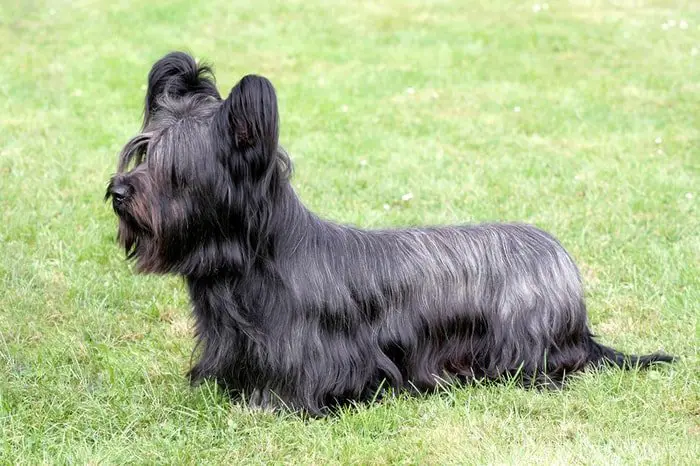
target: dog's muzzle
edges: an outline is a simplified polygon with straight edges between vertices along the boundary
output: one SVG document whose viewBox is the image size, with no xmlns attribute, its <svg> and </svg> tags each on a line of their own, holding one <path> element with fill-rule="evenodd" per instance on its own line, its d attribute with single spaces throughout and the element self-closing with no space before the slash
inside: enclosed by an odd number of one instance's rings
<svg viewBox="0 0 700 466">
<path fill-rule="evenodd" d="M 112 198 L 112 202 L 114 210 L 118 212 L 122 212 L 127 200 L 130 191 L 128 186 L 121 184 L 114 184 L 109 187 L 108 196 Z"/>
</svg>

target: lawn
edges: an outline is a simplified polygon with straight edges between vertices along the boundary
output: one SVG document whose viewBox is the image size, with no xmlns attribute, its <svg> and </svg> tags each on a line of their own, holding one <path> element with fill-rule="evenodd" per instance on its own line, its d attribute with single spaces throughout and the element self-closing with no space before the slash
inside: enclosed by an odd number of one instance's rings
<svg viewBox="0 0 700 466">
<path fill-rule="evenodd" d="M 353 463 L 470 464 L 493 463 L 697 463 L 700 449 L 700 3 L 687 1 L 552 1 L 548 6 L 522 2 L 286 1 L 26 1 L 0 1 L 0 463 Z M 212 384 L 191 390 L 184 380 L 193 347 L 188 299 L 181 279 L 135 275 L 115 243 L 116 218 L 101 198 L 121 147 L 139 128 L 147 72 L 155 60 L 172 49 L 183 49 L 214 63 L 223 94 L 245 73 L 269 76 L 279 92 L 283 143 L 295 164 L 294 186 L 308 206 L 327 218 L 366 227 L 499 221 L 527 221 L 554 233 L 578 261 L 584 276 L 592 326 L 603 342 L 630 352 L 666 351 L 682 357 L 678 364 L 645 372 L 609 371 L 582 375 L 561 392 L 526 391 L 513 386 L 469 386 L 418 399 L 401 396 L 373 406 L 358 406 L 326 419 L 304 420 L 295 415 L 252 412 L 226 399 Z"/>
</svg>

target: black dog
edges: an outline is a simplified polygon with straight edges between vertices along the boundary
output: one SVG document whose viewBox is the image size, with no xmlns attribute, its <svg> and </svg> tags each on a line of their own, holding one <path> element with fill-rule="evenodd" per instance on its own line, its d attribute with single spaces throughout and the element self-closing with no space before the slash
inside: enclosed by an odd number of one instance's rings
<svg viewBox="0 0 700 466">
<path fill-rule="evenodd" d="M 527 384 L 560 385 L 566 375 L 594 365 L 610 364 L 622 367 L 641 367 L 673 360 L 667 355 L 629 356 L 595 342 L 589 329 L 580 275 L 572 259 L 554 237 L 529 225 L 501 224 L 365 231 L 322 220 L 306 209 L 291 189 L 289 159 L 278 145 L 278 111 L 275 90 L 266 78 L 250 75 L 243 78 L 222 101 L 208 66 L 198 66 L 191 56 L 177 52 L 158 60 L 149 74 L 142 133 L 126 144 L 107 192 L 119 217 L 118 239 L 142 272 L 179 274 L 185 278 L 193 304 L 201 356 L 189 375 L 193 381 L 209 377 L 258 406 L 282 405 L 319 415 L 338 403 L 371 398 L 383 386 L 422 392 L 431 390 L 444 381 L 492 380 L 514 375 Z"/>
</svg>

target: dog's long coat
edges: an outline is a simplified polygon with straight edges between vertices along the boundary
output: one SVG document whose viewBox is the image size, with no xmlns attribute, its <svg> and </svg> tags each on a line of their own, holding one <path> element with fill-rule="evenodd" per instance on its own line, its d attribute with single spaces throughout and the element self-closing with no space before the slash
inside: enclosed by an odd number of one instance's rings
<svg viewBox="0 0 700 466">
<path fill-rule="evenodd" d="M 143 132 L 126 144 L 107 192 L 119 217 L 119 240 L 142 272 L 177 273 L 186 278 L 194 310 L 201 355 L 189 374 L 194 381 L 210 377 L 258 405 L 282 404 L 316 414 L 342 401 L 369 399 L 382 386 L 421 391 L 430 390 L 443 380 L 497 379 L 515 375 L 526 383 L 561 384 L 565 375 L 603 362 L 627 368 L 673 359 L 664 355 L 628 356 L 595 342 L 588 327 L 581 281 L 575 263 L 555 238 L 531 225 L 502 224 L 366 231 L 327 222 L 305 209 L 289 183 L 289 161 L 278 145 L 278 111 L 274 89 L 266 78 L 246 75 L 222 101 L 208 67 L 199 67 L 189 55 L 173 52 L 154 64 L 149 77 Z"/>
</svg>

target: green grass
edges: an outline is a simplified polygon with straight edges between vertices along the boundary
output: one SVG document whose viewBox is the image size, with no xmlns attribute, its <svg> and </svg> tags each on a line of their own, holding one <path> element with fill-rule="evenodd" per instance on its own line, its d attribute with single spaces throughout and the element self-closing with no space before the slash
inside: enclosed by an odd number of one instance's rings
<svg viewBox="0 0 700 466">
<path fill-rule="evenodd" d="M 0 463 L 398 463 L 696 463 L 700 455 L 700 219 L 700 3 L 685 1 L 551 1 L 548 9 L 535 14 L 528 2 L 414 2 L 218 1 L 26 1 L 0 1 Z M 224 94 L 244 73 L 262 73 L 275 82 L 280 98 L 283 144 L 295 161 L 294 185 L 308 206 L 329 218 L 366 227 L 504 220 L 531 222 L 556 234 L 575 257 L 585 275 L 592 326 L 604 342 L 633 353 L 662 349 L 682 357 L 678 365 L 642 372 L 611 371 L 579 377 L 565 392 L 534 392 L 511 387 L 467 387 L 420 399 L 400 397 L 375 406 L 363 406 L 329 419 L 306 421 L 294 416 L 252 412 L 225 399 L 212 385 L 190 390 L 184 379 L 193 345 L 186 292 L 177 278 L 134 276 L 115 244 L 115 217 L 101 199 L 121 145 L 138 130 L 146 74 L 156 59 L 171 49 L 185 49 L 213 62 Z"/>
</svg>

